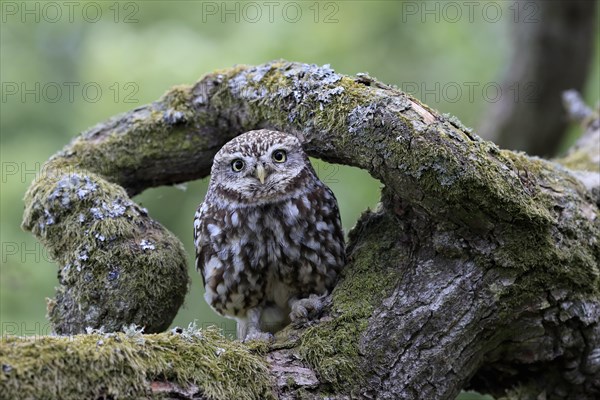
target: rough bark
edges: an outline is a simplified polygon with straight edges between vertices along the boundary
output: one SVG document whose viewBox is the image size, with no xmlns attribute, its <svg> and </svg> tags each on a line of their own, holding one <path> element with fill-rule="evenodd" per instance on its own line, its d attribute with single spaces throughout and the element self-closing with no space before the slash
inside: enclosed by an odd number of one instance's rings
<svg viewBox="0 0 600 400">
<path fill-rule="evenodd" d="M 502 396 L 508 389 L 512 398 L 593 399 L 600 394 L 600 236 L 598 195 L 562 164 L 504 150 L 481 139 L 453 117 L 442 115 L 408 95 L 364 75 L 353 77 L 339 75 L 329 68 L 280 61 L 255 67 L 241 66 L 207 75 L 194 85 L 174 88 L 158 101 L 115 118 L 84 133 L 48 162 L 53 173 L 38 178 L 28 193 L 24 225 L 59 254 L 78 253 L 67 239 L 76 227 L 68 216 L 76 210 L 88 221 L 86 207 L 74 205 L 79 197 L 67 195 L 69 207 L 51 197 L 62 173 L 75 171 L 102 187 L 107 198 L 124 196 L 118 184 L 132 194 L 155 185 L 172 184 L 208 175 L 212 155 L 230 138 L 250 129 L 269 128 L 290 132 L 301 138 L 309 155 L 365 169 L 384 184 L 380 209 L 365 212 L 351 232 L 348 250 L 349 262 L 322 318 L 309 326 L 281 331 L 274 345 L 253 344 L 237 364 L 220 356 L 242 346 L 205 335 L 213 364 L 195 363 L 186 368 L 174 367 L 157 348 L 119 350 L 121 363 L 98 380 L 91 379 L 86 385 L 64 386 L 64 393 L 90 397 L 102 392 L 107 397 L 148 396 L 156 389 L 169 398 L 228 398 L 224 393 L 245 393 L 250 398 L 267 398 L 263 383 L 269 381 L 273 397 L 303 398 L 454 399 L 463 386 Z M 46 346 L 77 354 L 89 335 L 77 335 L 65 345 L 62 338 L 43 338 L 45 347 L 20 339 L 4 340 L 0 349 L 3 365 L 1 390 L 12 390 L 20 384 L 36 389 L 41 377 L 69 381 L 61 351 L 48 351 Z M 131 235 L 128 225 L 138 225 L 138 215 L 118 221 L 114 242 Z M 207 356 L 195 347 L 176 342 L 171 349 L 194 359 Z M 169 265 L 178 266 L 180 255 L 162 251 L 154 255 Z M 53 222 L 61 228 L 50 232 L 39 227 L 48 214 L 61 216 Z M 104 314 L 112 326 L 141 323 Z M 136 261 L 140 251 L 119 255 L 121 265 Z M 234 371 L 220 380 L 207 373 L 207 368 Z M 68 326 L 76 317 L 62 318 L 58 312 L 54 321 L 57 326 Z M 600 180 L 599 165 L 590 163 L 586 172 Z M 102 353 L 100 368 L 109 368 L 113 356 Z M 152 267 L 137 278 L 144 282 L 152 279 Z M 129 344 L 132 338 L 119 336 L 106 339 Z M 154 361 L 150 364 L 135 357 L 141 351 Z M 164 341 L 175 334 L 152 335 L 152 340 Z M 82 357 L 83 370 L 97 361 Z M 66 293 L 82 285 L 63 283 Z M 110 249 L 97 260 L 112 261 Z M 155 228 L 156 243 L 167 234 Z M 108 289 L 99 298 L 120 295 Z M 135 378 L 139 385 L 126 385 L 129 375 Z M 95 299 L 77 298 L 86 306 Z M 203 334 L 191 329 L 186 337 Z"/>
<path fill-rule="evenodd" d="M 568 119 L 561 103 L 561 93 L 568 89 L 582 90 L 592 64 L 598 24 L 596 0 L 519 0 L 512 3 L 510 15 L 514 18 L 512 56 L 501 85 L 502 95 L 499 101 L 491 104 L 486 117 L 482 119 L 480 131 L 483 136 L 504 148 L 526 151 L 530 155 L 555 156 L 567 129 Z"/>
</svg>

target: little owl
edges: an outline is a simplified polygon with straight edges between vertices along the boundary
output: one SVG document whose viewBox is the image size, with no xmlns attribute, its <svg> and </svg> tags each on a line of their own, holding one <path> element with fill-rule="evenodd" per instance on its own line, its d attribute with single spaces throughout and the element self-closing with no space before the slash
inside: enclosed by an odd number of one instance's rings
<svg viewBox="0 0 600 400">
<path fill-rule="evenodd" d="M 291 321 L 304 320 L 310 312 L 318 310 L 320 296 L 331 290 L 345 262 L 344 239 L 336 200 L 331 190 L 319 180 L 297 138 L 281 132 L 266 130 L 256 130 L 240 135 L 223 146 L 214 158 L 209 186 L 205 199 L 196 212 L 194 222 L 194 236 L 196 251 L 196 269 L 201 272 L 205 288 L 205 299 L 212 308 L 221 314 L 237 321 L 237 334 L 240 339 L 265 339 Z"/>
</svg>

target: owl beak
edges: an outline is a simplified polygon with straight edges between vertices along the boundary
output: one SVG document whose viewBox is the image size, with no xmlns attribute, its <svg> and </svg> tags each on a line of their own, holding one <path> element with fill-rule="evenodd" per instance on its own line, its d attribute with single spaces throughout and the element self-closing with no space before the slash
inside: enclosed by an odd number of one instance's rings
<svg viewBox="0 0 600 400">
<path fill-rule="evenodd" d="M 262 164 L 258 164 L 256 167 L 256 176 L 263 185 L 266 177 L 266 172 L 264 167 Z"/>
</svg>

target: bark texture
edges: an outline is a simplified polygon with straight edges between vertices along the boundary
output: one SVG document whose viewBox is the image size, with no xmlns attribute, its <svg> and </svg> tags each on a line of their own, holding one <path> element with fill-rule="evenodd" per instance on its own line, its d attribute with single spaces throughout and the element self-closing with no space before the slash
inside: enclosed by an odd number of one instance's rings
<svg viewBox="0 0 600 400">
<path fill-rule="evenodd" d="M 492 104 L 480 128 L 481 134 L 501 147 L 524 151 L 532 155 L 555 157 L 567 128 L 568 118 L 561 104 L 561 93 L 568 89 L 582 90 L 592 64 L 598 24 L 596 0 L 517 0 L 510 7 L 510 15 L 514 18 L 513 31 L 514 37 L 513 52 L 501 86 L 503 95 L 498 102 Z"/>
<path fill-rule="evenodd" d="M 229 139 L 245 131 L 262 128 L 282 130 L 299 136 L 311 156 L 364 169 L 384 184 L 379 210 L 365 212 L 349 235 L 348 264 L 323 316 L 309 326 L 281 331 L 274 345 L 252 344 L 239 365 L 221 357 L 237 346 L 206 334 L 203 338 L 216 355 L 212 364 L 195 363 L 181 370 L 165 360 L 154 369 L 132 356 L 143 350 L 153 360 L 164 360 L 158 347 L 119 352 L 138 367 L 131 376 L 146 383 L 128 391 L 126 367 L 113 370 L 120 379 L 103 378 L 107 397 L 158 395 L 171 398 L 228 398 L 224 393 L 245 393 L 250 398 L 313 398 L 454 399 L 463 387 L 512 398 L 591 399 L 600 396 L 600 251 L 599 196 L 573 172 L 559 163 L 504 150 L 474 134 L 453 117 L 440 114 L 415 99 L 364 74 L 354 77 L 337 74 L 331 68 L 280 61 L 254 67 L 240 66 L 206 75 L 196 85 L 173 88 L 159 101 L 114 118 L 87 131 L 48 162 L 57 175 L 75 172 L 104 188 L 107 198 L 124 197 L 121 186 L 131 195 L 152 186 L 176 183 L 208 175 L 213 154 Z M 67 194 L 69 208 L 51 198 L 58 181 L 53 177 L 40 176 L 28 193 L 24 225 L 61 255 L 78 251 L 66 238 L 78 227 L 68 216 L 75 210 L 87 219 L 88 206 L 72 205 L 91 198 Z M 52 357 L 47 369 L 35 363 L 4 362 L 0 382 L 3 392 L 27 381 L 29 386 L 41 374 L 52 380 L 68 372 Z M 1 343 L 2 359 L 18 353 L 14 360 L 46 354 L 47 348 L 15 339 Z M 134 215 L 127 219 L 116 219 L 115 244 L 129 236 L 141 217 Z M 44 338 L 46 345 L 77 349 L 88 335 L 78 335 L 66 345 L 58 338 Z M 113 327 L 136 322 L 109 312 L 114 305 L 109 301 L 104 315 Z M 180 255 L 164 250 L 154 255 L 176 270 Z M 46 213 L 60 217 L 61 230 L 41 229 Z M 97 385 L 78 385 L 78 396 L 98 395 Z M 120 264 L 134 263 L 141 252 L 118 253 Z M 79 296 L 68 305 L 86 308 L 97 299 Z M 208 367 L 235 372 L 220 380 L 205 372 Z M 77 317 L 56 314 L 56 326 L 70 326 Z M 591 179 L 600 179 L 599 165 L 590 162 L 585 168 Z M 181 343 L 171 349 L 194 358 L 193 350 Z M 136 277 L 143 283 L 152 282 L 152 267 Z M 63 283 L 65 293 L 81 288 L 82 283 Z M 166 236 L 153 224 L 156 244 Z M 108 263 L 115 255 L 109 250 L 102 253 Z M 264 380 L 270 382 L 271 394 L 264 394 Z M 102 244 L 90 242 L 89 254 Z M 246 365 L 250 358 L 257 364 L 253 370 Z M 174 333 L 152 336 L 160 341 Z M 249 369 L 256 385 L 248 384 Z M 101 296 L 118 296 L 108 289 Z M 61 351 L 47 353 L 60 358 Z"/>
</svg>

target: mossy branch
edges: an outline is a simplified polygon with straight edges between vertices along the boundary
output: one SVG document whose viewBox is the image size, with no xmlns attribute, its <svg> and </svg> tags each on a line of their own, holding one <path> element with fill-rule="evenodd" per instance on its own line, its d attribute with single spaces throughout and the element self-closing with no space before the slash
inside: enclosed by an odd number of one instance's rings
<svg viewBox="0 0 600 400">
<path fill-rule="evenodd" d="M 144 335 L 134 329 L 129 329 L 124 333 L 108 333 L 94 332 L 83 335 L 54 337 L 4 338 L 0 347 L 2 370 L 0 377 L 3 399 L 123 399 L 160 398 L 235 399 L 245 400 L 274 398 L 265 360 L 242 344 L 224 339 L 216 330 L 198 330 L 192 327 L 178 332 Z"/>
<path fill-rule="evenodd" d="M 575 175 L 582 181 L 588 190 L 593 193 L 598 202 L 600 201 L 600 103 L 594 111 L 586 105 L 578 92 L 570 90 L 563 93 L 563 102 L 570 118 L 574 122 L 579 123 L 584 132 L 563 158 L 557 159 L 557 161 L 573 170 Z"/>
<path fill-rule="evenodd" d="M 363 168 L 385 185 L 380 210 L 365 213 L 350 235 L 349 262 L 326 315 L 315 324 L 298 331 L 285 330 L 267 356 L 270 373 L 256 369 L 258 383 L 273 378 L 274 394 L 282 398 L 337 396 L 452 399 L 465 384 L 495 394 L 517 385 L 579 399 L 593 398 L 600 390 L 600 270 L 600 236 L 598 198 L 575 173 L 558 163 L 500 149 L 478 137 L 455 118 L 436 112 L 412 97 L 363 74 L 352 77 L 336 74 L 331 68 L 279 61 L 255 67 L 241 66 L 208 74 L 194 85 L 173 88 L 159 101 L 116 117 L 85 132 L 47 163 L 51 172 L 38 177 L 27 194 L 24 225 L 49 247 L 60 265 L 61 288 L 49 314 L 57 332 L 82 332 L 86 326 L 116 330 L 133 323 L 158 331 L 169 324 L 187 284 L 181 243 L 126 197 L 149 187 L 180 182 L 208 175 L 213 154 L 229 139 L 250 129 L 271 128 L 298 135 L 310 156 Z M 228 398 L 219 390 L 210 392 L 204 365 L 198 365 L 197 380 L 188 375 L 179 384 L 196 386 L 208 398 Z M 131 288 L 110 273 L 116 263 L 119 269 L 136 288 Z M 140 304 L 138 295 L 159 282 L 160 289 Z M 32 380 L 25 365 L 12 375 Z M 61 376 L 69 371 L 56 364 L 52 370 Z M 228 379 L 218 382 L 225 387 L 239 387 Z M 246 370 L 229 365 L 233 372 Z M 121 304 L 125 292 L 129 302 Z"/>
</svg>

